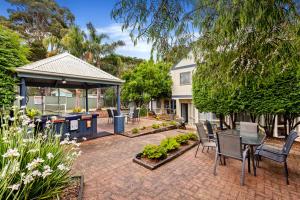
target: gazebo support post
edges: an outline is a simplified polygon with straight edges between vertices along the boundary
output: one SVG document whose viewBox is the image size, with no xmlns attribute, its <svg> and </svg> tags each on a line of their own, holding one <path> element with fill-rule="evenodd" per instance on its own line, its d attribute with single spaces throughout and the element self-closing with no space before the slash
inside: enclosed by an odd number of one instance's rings
<svg viewBox="0 0 300 200">
<path fill-rule="evenodd" d="M 85 95 L 86 97 L 85 104 L 86 112 L 89 112 L 88 103 L 88 90 L 86 87 L 85 91 Z"/>
<path fill-rule="evenodd" d="M 26 105 L 26 85 L 25 78 L 21 78 L 20 83 L 20 96 L 23 97 L 20 101 L 20 105 L 21 107 L 25 107 Z"/>
<path fill-rule="evenodd" d="M 117 108 L 118 116 L 122 115 L 121 114 L 121 109 L 120 94 L 120 87 L 118 84 L 116 88 L 117 90 Z"/>
</svg>

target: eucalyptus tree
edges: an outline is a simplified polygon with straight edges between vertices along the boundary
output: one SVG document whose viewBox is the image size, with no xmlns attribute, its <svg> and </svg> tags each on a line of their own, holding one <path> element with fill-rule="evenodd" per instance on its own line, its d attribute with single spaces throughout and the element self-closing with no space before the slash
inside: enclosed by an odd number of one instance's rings
<svg viewBox="0 0 300 200">
<path fill-rule="evenodd" d="M 19 32 L 26 40 L 34 53 L 30 55 L 29 59 L 35 61 L 46 57 L 46 47 L 45 49 L 42 42 L 45 37 L 54 36 L 60 39 L 63 37 L 62 32 L 67 29 L 72 25 L 74 21 L 74 17 L 70 10 L 66 8 L 61 7 L 53 0 L 45 0 L 41 1 L 29 0 L 7 0 L 12 6 L 12 8 L 8 9 L 9 16 L 8 19 L 9 23 L 8 26 L 13 29 Z"/>
</svg>

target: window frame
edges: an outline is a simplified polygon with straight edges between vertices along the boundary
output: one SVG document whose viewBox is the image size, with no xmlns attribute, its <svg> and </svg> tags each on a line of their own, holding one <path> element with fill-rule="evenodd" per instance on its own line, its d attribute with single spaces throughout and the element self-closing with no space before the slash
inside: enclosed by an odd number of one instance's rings
<svg viewBox="0 0 300 200">
<path fill-rule="evenodd" d="M 180 80 L 180 85 L 191 85 L 192 81 L 191 79 L 192 79 L 191 75 L 191 71 L 186 71 L 188 72 L 181 72 L 179 75 L 179 80 L 180 78 L 179 82 Z M 182 79 L 183 75 L 182 77 L 183 74 L 188 74 L 189 78 L 188 80 L 190 81 L 187 83 L 182 83 Z"/>
</svg>

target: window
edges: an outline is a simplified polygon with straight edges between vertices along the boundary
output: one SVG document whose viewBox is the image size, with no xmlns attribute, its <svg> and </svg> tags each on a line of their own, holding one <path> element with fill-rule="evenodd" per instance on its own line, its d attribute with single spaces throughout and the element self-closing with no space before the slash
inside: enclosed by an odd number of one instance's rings
<svg viewBox="0 0 300 200">
<path fill-rule="evenodd" d="M 191 84 L 191 72 L 182 72 L 184 73 L 180 73 L 180 85 L 187 85 Z"/>
</svg>

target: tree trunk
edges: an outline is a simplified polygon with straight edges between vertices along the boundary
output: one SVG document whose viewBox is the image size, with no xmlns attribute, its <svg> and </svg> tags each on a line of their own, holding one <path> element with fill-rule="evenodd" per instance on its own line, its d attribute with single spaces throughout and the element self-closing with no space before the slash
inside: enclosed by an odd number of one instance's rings
<svg viewBox="0 0 300 200">
<path fill-rule="evenodd" d="M 231 127 L 232 129 L 236 129 L 236 123 L 237 113 L 232 113 L 230 114 L 231 122 Z"/>
<path fill-rule="evenodd" d="M 256 119 L 257 118 L 255 114 L 250 113 L 250 117 L 252 122 L 255 123 Z"/>
<path fill-rule="evenodd" d="M 275 118 L 276 116 L 272 114 L 267 114 L 265 115 L 264 116 L 265 126 L 262 126 L 265 130 L 267 136 L 269 137 L 273 137 L 274 126 L 275 122 Z"/>
</svg>

